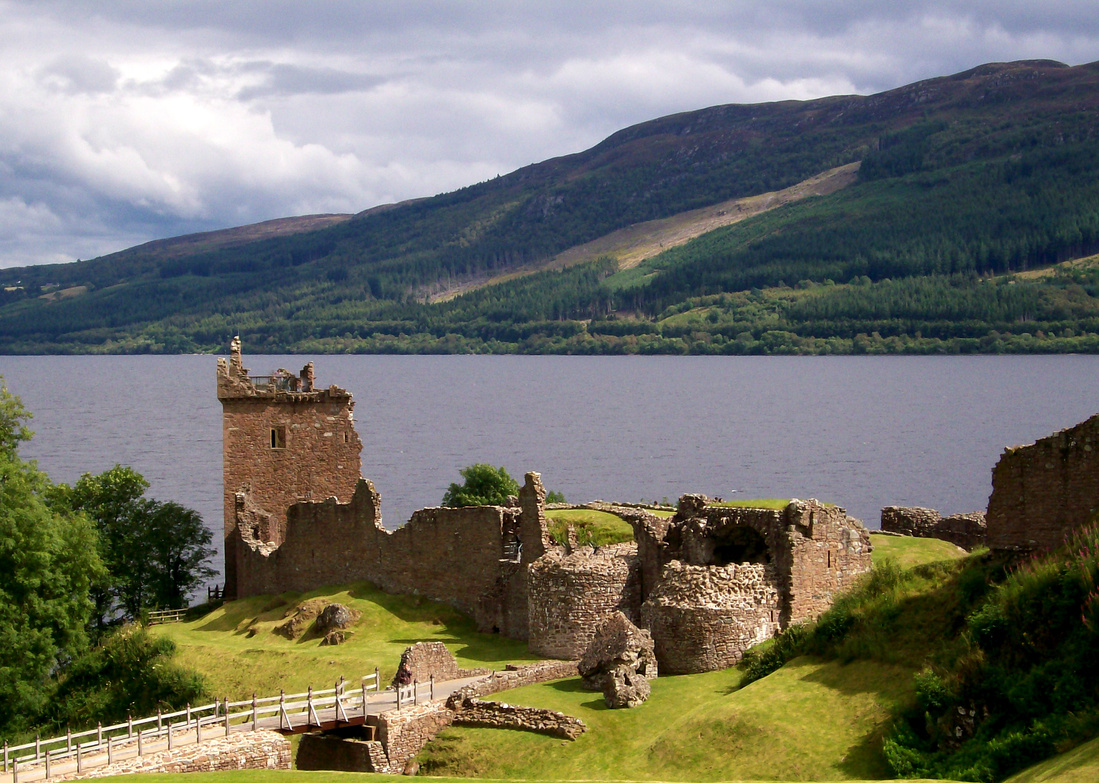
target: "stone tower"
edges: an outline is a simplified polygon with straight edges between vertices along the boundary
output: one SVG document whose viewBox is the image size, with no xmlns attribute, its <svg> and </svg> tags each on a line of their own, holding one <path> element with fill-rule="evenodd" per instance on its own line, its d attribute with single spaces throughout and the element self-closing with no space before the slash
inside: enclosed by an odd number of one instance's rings
<svg viewBox="0 0 1099 783">
<path fill-rule="evenodd" d="M 297 376 L 281 368 L 269 376 L 251 376 L 242 364 L 240 339 L 233 338 L 229 360 L 218 358 L 217 395 L 223 407 L 223 468 L 225 556 L 225 595 L 230 598 L 237 596 L 238 524 L 250 525 L 249 537 L 278 547 L 284 540 L 287 510 L 291 504 L 305 500 L 323 500 L 330 497 L 349 503 L 360 477 L 362 444 L 353 426 L 353 401 L 351 393 L 334 385 L 322 390 L 315 388 L 312 361 Z M 241 514 L 247 500 L 249 514 Z"/>
</svg>

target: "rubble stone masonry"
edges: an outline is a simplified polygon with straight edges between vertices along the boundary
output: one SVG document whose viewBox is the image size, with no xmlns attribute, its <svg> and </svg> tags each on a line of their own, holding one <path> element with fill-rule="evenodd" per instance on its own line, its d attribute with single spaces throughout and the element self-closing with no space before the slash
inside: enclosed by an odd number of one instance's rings
<svg viewBox="0 0 1099 783">
<path fill-rule="evenodd" d="M 986 516 L 989 549 L 1027 551 L 1051 549 L 1064 543 L 1067 533 L 1088 523 L 1099 508 L 1099 414 L 1075 426 L 1041 439 L 1030 445 L 1006 449 L 992 472 L 992 490 Z"/>
<path fill-rule="evenodd" d="M 984 545 L 988 536 L 984 512 L 974 512 L 943 517 L 935 510 L 919 507 L 905 507 L 887 506 L 881 510 L 881 531 L 915 537 L 934 538 L 950 542 L 968 551 Z"/>
<path fill-rule="evenodd" d="M 291 746 L 289 740 L 276 732 L 264 731 L 235 733 L 196 744 L 181 745 L 173 750 L 164 751 L 93 768 L 81 773 L 54 776 L 52 780 L 71 780 L 108 777 L 141 772 L 177 773 L 184 772 L 208 772 L 253 769 L 289 770 L 291 766 Z"/>
</svg>

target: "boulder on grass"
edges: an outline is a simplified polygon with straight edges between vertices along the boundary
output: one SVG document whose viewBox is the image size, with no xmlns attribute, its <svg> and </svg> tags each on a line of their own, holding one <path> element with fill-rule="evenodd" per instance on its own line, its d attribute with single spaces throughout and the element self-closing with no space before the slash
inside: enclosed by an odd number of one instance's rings
<svg viewBox="0 0 1099 783">
<path fill-rule="evenodd" d="M 644 679 L 655 679 L 658 671 L 653 640 L 649 632 L 638 628 L 622 612 L 615 612 L 598 630 L 581 658 L 578 668 L 584 687 L 594 691 L 604 691 L 607 675 L 618 670 L 627 671 Z"/>
<path fill-rule="evenodd" d="M 651 693 L 651 687 L 647 678 L 627 667 L 620 667 L 608 673 L 604 676 L 603 694 L 606 705 L 610 708 L 630 708 L 638 706 L 645 702 Z"/>
</svg>

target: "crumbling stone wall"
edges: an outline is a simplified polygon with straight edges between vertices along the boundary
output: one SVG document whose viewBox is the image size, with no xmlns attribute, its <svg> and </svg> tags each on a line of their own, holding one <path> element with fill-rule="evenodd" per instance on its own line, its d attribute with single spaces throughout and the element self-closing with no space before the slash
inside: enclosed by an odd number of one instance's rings
<svg viewBox="0 0 1099 783">
<path fill-rule="evenodd" d="M 1005 449 L 992 474 L 992 489 L 987 512 L 987 542 L 990 549 L 1028 551 L 1054 548 L 1062 544 L 1070 531 L 1087 524 L 1099 506 L 1099 413 L 1075 426 L 1039 440 L 1030 445 Z"/>
<path fill-rule="evenodd" d="M 284 370 L 259 378 L 252 378 L 243 366 L 239 339 L 232 341 L 230 360 L 218 359 L 217 395 L 223 406 L 223 469 L 226 597 L 238 597 L 238 525 L 247 527 L 243 534 L 256 542 L 277 545 L 284 541 L 287 509 L 295 502 L 334 497 L 346 502 L 352 496 L 360 475 L 361 442 L 355 430 L 352 413 L 354 404 L 350 393 L 336 386 L 316 390 L 312 363 L 307 364 L 297 377 Z M 249 497 L 249 509 L 238 516 L 239 492 Z"/>
<path fill-rule="evenodd" d="M 571 659 L 580 657 L 598 630 L 615 611 L 621 611 L 628 617 L 636 621 L 640 604 L 640 586 L 636 546 L 632 544 L 619 544 L 596 548 L 581 546 L 569 553 L 559 548 L 551 551 L 531 565 L 528 577 L 529 644 L 533 653 L 546 656 Z"/>
<path fill-rule="evenodd" d="M 651 631 L 660 671 L 673 674 L 709 671 L 736 665 L 747 649 L 772 637 L 779 628 L 781 609 L 774 565 L 746 564 L 720 566 L 696 566 L 675 561 L 666 566 L 659 584 L 651 593 L 641 608 L 641 623 Z"/>
<path fill-rule="evenodd" d="M 677 514 L 667 521 L 639 517 L 633 520 L 640 562 L 642 602 L 640 624 L 651 631 L 661 671 L 676 673 L 707 671 L 737 663 L 747 648 L 793 623 L 814 618 L 830 606 L 835 594 L 869 569 L 871 548 L 867 531 L 843 509 L 813 501 L 792 501 L 783 509 L 728 507 L 711 503 L 701 494 L 681 497 Z"/>
<path fill-rule="evenodd" d="M 406 764 L 432 739 L 441 731 L 453 722 L 455 713 L 441 702 L 427 702 L 422 704 L 389 711 L 377 716 L 377 737 L 385 751 L 388 768 L 375 770 L 379 772 L 401 772 Z"/>
<path fill-rule="evenodd" d="M 461 676 L 456 658 L 446 647 L 442 642 L 419 642 L 405 649 L 399 665 L 408 669 L 414 681 L 427 682 L 432 676 L 438 681 L 457 679 Z"/>
<path fill-rule="evenodd" d="M 238 529 L 239 591 L 242 596 L 314 589 L 326 585 L 366 579 L 387 592 L 420 595 L 455 606 L 475 619 L 482 631 L 497 631 L 513 638 L 527 639 L 526 586 L 527 567 L 538 546 L 523 546 L 521 563 L 503 557 L 509 530 L 538 527 L 537 516 L 532 523 L 524 508 L 536 508 L 544 493 L 538 473 L 528 473 L 520 493 L 520 507 L 429 508 L 416 511 L 406 525 L 389 532 L 381 524 L 380 497 L 370 481 L 362 479 L 347 504 L 331 498 L 322 502 L 299 502 L 288 509 L 285 540 L 279 546 L 259 545 Z M 240 502 L 248 509 L 247 495 Z"/>
<path fill-rule="evenodd" d="M 845 509 L 837 506 L 827 506 L 814 500 L 804 501 L 794 500 L 784 509 L 783 514 L 789 557 L 789 573 L 784 581 L 789 603 L 783 614 L 783 626 L 815 618 L 830 607 L 836 594 L 851 587 L 860 576 L 870 570 L 872 548 L 867 530 L 856 520 L 847 516 Z M 786 564 L 785 556 L 778 561 L 780 568 Z"/>
<path fill-rule="evenodd" d="M 920 507 L 903 507 L 889 506 L 883 508 L 881 514 L 881 531 L 908 536 L 934 538 L 947 541 L 969 551 L 985 544 L 987 535 L 985 516 L 983 512 L 977 512 L 941 517 L 938 511 Z"/>
<path fill-rule="evenodd" d="M 482 701 L 474 697 L 462 697 L 456 695 L 447 700 L 448 708 L 455 712 L 453 723 L 457 725 L 530 731 L 569 740 L 575 739 L 587 730 L 582 720 L 556 711 L 539 708 L 524 707 L 489 701 Z"/>
<path fill-rule="evenodd" d="M 178 745 L 176 748 L 89 769 L 84 772 L 52 776 L 53 780 L 71 780 L 108 777 L 125 774 L 155 772 L 164 773 L 207 772 L 249 769 L 272 769 L 289 770 L 291 766 L 291 746 L 289 740 L 276 732 L 262 731 L 234 733 L 195 744 Z"/>
</svg>

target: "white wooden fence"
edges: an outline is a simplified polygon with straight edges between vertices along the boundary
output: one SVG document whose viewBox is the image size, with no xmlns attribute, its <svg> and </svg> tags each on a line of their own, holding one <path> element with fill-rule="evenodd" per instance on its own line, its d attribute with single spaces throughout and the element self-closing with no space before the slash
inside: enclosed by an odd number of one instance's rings
<svg viewBox="0 0 1099 783">
<path fill-rule="evenodd" d="M 360 687 L 349 691 L 343 678 L 332 689 L 316 690 L 310 688 L 305 692 L 231 702 L 225 699 L 201 706 L 165 714 L 158 711 L 157 715 L 114 725 L 78 732 L 66 731 L 66 735 L 10 747 L 5 741 L 3 748 L 3 773 L 11 770 L 13 783 L 19 783 L 19 774 L 44 765 L 46 780 L 51 777 L 52 767 L 60 763 L 75 764 L 78 774 L 90 767 L 113 763 L 117 755 L 142 757 L 147 747 L 157 743 L 156 751 L 164 750 L 163 740 L 170 751 L 177 742 L 199 742 L 236 731 L 253 731 L 262 728 L 293 732 L 330 723 L 356 724 L 365 723 L 368 707 L 368 693 L 380 691 L 378 669 L 361 679 Z M 397 689 L 397 705 L 416 700 L 415 684 Z"/>
</svg>

